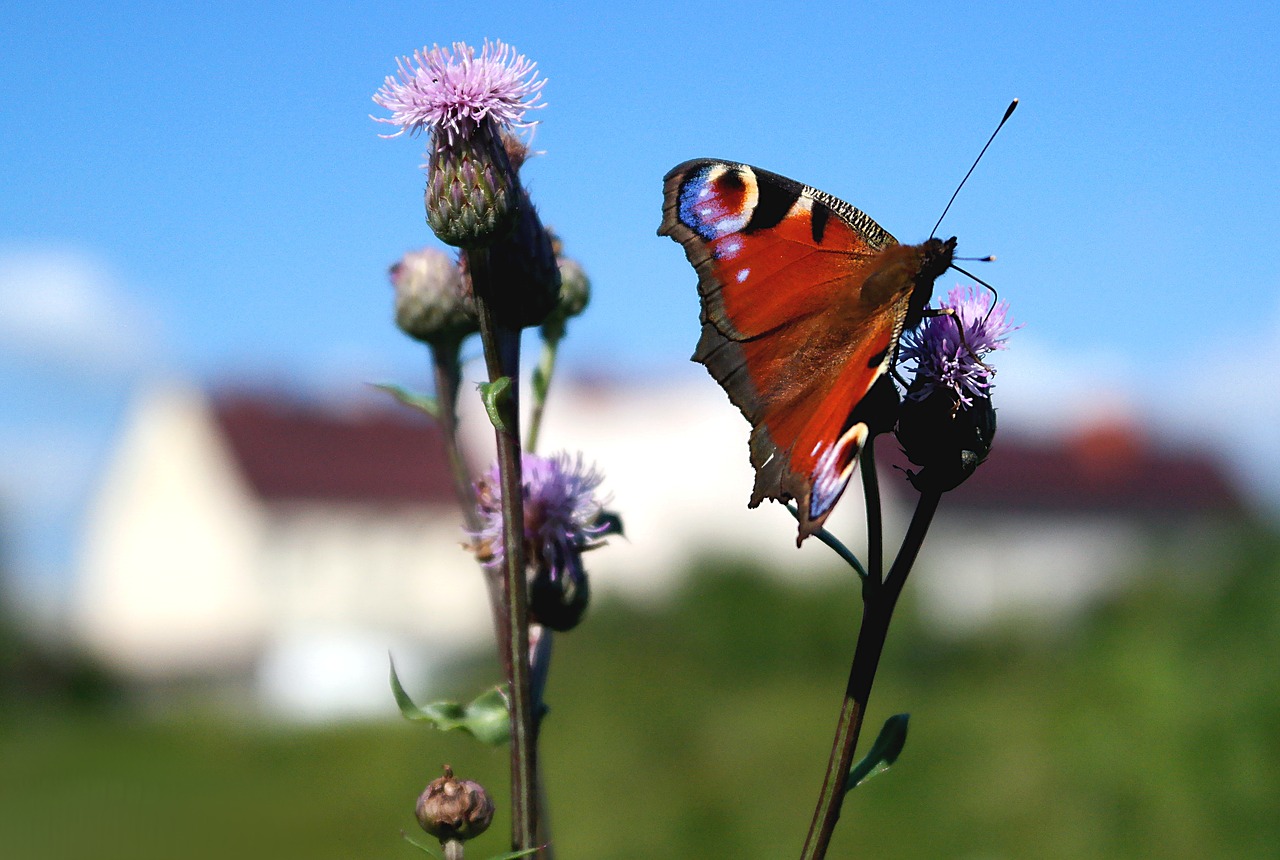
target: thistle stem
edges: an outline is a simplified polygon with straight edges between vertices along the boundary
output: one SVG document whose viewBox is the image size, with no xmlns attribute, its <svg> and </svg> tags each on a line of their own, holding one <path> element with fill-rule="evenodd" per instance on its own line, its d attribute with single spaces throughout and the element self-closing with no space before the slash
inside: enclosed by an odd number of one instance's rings
<svg viewBox="0 0 1280 860">
<path fill-rule="evenodd" d="M 476 509 L 476 501 L 471 476 L 461 452 L 458 439 L 458 427 L 457 404 L 461 373 L 459 361 L 459 343 L 455 341 L 430 346 L 438 411 L 437 421 L 444 435 L 445 445 L 457 496 L 468 528 L 473 531 L 479 530 L 482 524 Z"/>
<path fill-rule="evenodd" d="M 512 847 L 517 851 L 535 847 L 537 823 L 536 798 L 536 744 L 530 682 L 528 617 L 524 534 L 523 489 L 517 389 L 519 374 L 519 330 L 496 322 L 488 297 L 492 293 L 488 250 L 468 250 L 468 266 L 473 285 L 486 364 L 490 383 L 507 376 L 511 380 L 510 395 L 500 400 L 501 427 L 495 426 L 503 515 L 503 541 L 504 563 L 501 587 L 506 615 L 501 630 L 500 655 L 509 683 L 509 699 L 511 735 Z"/>
<path fill-rule="evenodd" d="M 883 581 L 883 530 L 881 500 L 878 484 L 878 475 L 874 454 L 874 444 L 877 437 L 873 435 L 868 438 L 860 457 L 860 469 L 863 483 L 868 535 L 868 565 L 867 569 L 870 579 L 877 585 Z"/>
<path fill-rule="evenodd" d="M 841 811 L 846 783 L 893 612 L 909 572 L 915 561 L 940 499 L 940 494 L 931 492 L 921 495 L 899 552 L 883 583 L 877 575 L 866 579 L 863 593 L 864 609 L 855 651 L 833 741 L 831 754 L 816 808 L 802 852 L 801 860 L 820 860 L 824 858 Z M 873 463 L 863 461 L 864 474 L 874 468 Z M 876 491 L 875 506 L 877 522 L 879 515 L 879 495 Z M 870 551 L 868 560 L 874 564 L 880 560 Z M 872 506 L 868 498 L 869 529 Z M 869 569 L 874 575 L 878 570 L 878 566 Z M 879 532 L 878 521 L 874 532 Z"/>
<path fill-rule="evenodd" d="M 459 354 L 460 343 L 455 342 L 435 344 L 429 348 L 432 358 L 437 406 L 437 421 L 442 431 L 457 498 L 468 530 L 473 533 L 481 530 L 482 524 L 477 508 L 474 485 L 459 443 L 457 406 L 461 377 Z M 482 565 L 481 569 L 485 582 L 496 633 L 501 630 L 506 613 L 500 580 L 502 572 Z"/>
<path fill-rule="evenodd" d="M 556 365 L 559 344 L 563 333 L 563 323 L 557 329 L 549 331 L 544 326 L 543 337 L 543 348 L 539 363 L 533 374 L 534 399 L 526 441 L 526 449 L 530 452 L 536 451 L 539 438 L 543 414 L 549 389 Z"/>
</svg>

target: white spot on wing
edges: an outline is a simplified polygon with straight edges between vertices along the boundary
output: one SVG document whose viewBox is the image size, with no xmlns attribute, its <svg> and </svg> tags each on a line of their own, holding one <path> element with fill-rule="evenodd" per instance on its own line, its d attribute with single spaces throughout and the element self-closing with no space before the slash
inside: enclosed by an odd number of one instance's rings
<svg viewBox="0 0 1280 860">
<path fill-rule="evenodd" d="M 742 283 L 746 281 L 749 276 L 750 272 L 750 268 L 743 268 L 737 272 L 736 279 L 738 283 Z"/>
<path fill-rule="evenodd" d="M 810 518 L 816 518 L 826 513 L 835 502 L 845 487 L 856 465 L 856 458 L 851 458 L 847 464 L 837 472 L 841 460 L 845 458 L 851 444 L 857 452 L 864 443 L 869 432 L 866 423 L 858 423 L 850 427 L 833 446 L 826 449 L 818 459 L 813 475 L 813 487 L 810 502 Z M 822 445 L 820 440 L 813 450 L 815 454 Z"/>
</svg>

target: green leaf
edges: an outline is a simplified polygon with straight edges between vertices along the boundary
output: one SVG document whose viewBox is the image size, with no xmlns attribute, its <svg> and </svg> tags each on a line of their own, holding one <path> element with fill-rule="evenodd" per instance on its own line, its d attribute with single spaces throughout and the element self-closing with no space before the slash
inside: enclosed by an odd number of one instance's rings
<svg viewBox="0 0 1280 860">
<path fill-rule="evenodd" d="M 906 742 L 909 714 L 898 714 L 888 718 L 868 753 L 850 769 L 844 788 L 846 793 L 872 777 L 886 770 L 896 761 Z"/>
<path fill-rule="evenodd" d="M 538 846 L 536 847 L 502 854 L 493 856 L 488 860 L 515 860 L 535 854 L 545 846 Z M 439 858 L 439 855 L 432 851 L 426 846 L 409 837 L 404 831 L 401 831 L 401 836 L 405 841 L 427 854 L 433 857 Z"/>
<path fill-rule="evenodd" d="M 493 856 L 490 860 L 514 860 L 534 854 L 545 846 L 540 846 L 532 848 Z"/>
<path fill-rule="evenodd" d="M 549 389 L 551 374 L 550 369 L 544 358 L 544 362 L 539 364 L 534 370 L 531 376 L 531 383 L 535 400 L 537 402 L 542 402 L 546 400 Z"/>
<path fill-rule="evenodd" d="M 505 376 L 488 383 L 480 383 L 479 387 L 485 408 L 491 422 L 496 429 L 506 432 L 511 432 L 502 416 L 509 409 L 512 393 L 512 381 L 510 377 Z"/>
<path fill-rule="evenodd" d="M 434 418 L 439 418 L 439 408 L 436 398 L 430 396 L 415 393 L 396 385 L 387 383 L 372 383 L 372 386 L 390 394 L 402 404 L 420 411 Z"/>
<path fill-rule="evenodd" d="M 447 701 L 431 703 L 420 707 L 414 703 L 402 686 L 392 660 L 390 668 L 390 681 L 393 693 L 402 715 L 409 720 L 427 722 L 442 731 L 460 729 L 471 734 L 483 743 L 492 746 L 499 746 L 509 741 L 509 714 L 506 701 L 499 688 L 490 689 L 466 705 Z"/>
<path fill-rule="evenodd" d="M 402 838 L 411 845 L 417 848 L 423 852 L 439 860 L 439 856 L 424 845 L 416 841 L 410 837 L 402 830 L 401 833 Z"/>
</svg>

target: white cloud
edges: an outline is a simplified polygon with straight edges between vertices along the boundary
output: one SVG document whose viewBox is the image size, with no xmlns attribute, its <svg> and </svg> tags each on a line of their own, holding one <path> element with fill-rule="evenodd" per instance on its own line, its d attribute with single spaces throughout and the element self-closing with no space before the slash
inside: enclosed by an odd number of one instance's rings
<svg viewBox="0 0 1280 860">
<path fill-rule="evenodd" d="M 0 248 L 0 351 L 47 367 L 101 375 L 139 370 L 157 358 L 160 327 L 154 314 L 125 293 L 106 266 L 80 251 L 55 248 Z"/>
<path fill-rule="evenodd" d="M 1138 371 L 1120 352 L 1106 350 L 1079 350 L 1063 353 L 1019 331 L 1011 337 L 1009 350 L 992 355 L 992 361 L 997 369 L 993 399 L 1002 422 L 1023 432 L 1057 435 L 1082 426 L 1111 420 L 1135 418 L 1138 399 L 1135 393 Z"/>
<path fill-rule="evenodd" d="M 1280 301 L 1268 315 L 1266 309 L 1253 313 L 1239 329 L 1214 333 L 1187 350 L 1184 361 L 1164 374 L 1153 390 L 1158 399 L 1155 412 L 1167 423 L 1184 434 L 1221 443 L 1248 485 L 1280 509 L 1280 387 L 1275 369 L 1280 351 Z"/>
</svg>

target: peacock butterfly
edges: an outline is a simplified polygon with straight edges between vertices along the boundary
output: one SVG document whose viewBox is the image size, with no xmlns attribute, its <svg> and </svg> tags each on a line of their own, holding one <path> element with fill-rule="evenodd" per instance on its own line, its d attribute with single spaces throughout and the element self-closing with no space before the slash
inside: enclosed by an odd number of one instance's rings
<svg viewBox="0 0 1280 860">
<path fill-rule="evenodd" d="M 680 243 L 699 277 L 702 331 L 693 359 L 706 367 L 751 424 L 750 458 L 756 474 L 750 507 L 766 499 L 797 502 L 800 517 L 797 544 L 819 530 L 845 488 L 870 432 L 874 384 L 893 368 L 901 333 L 921 322 L 936 279 L 951 265 L 957 240 L 931 238 L 918 245 L 903 245 L 863 212 L 836 197 L 768 171 L 734 162 L 698 158 L 678 165 L 665 176 L 663 220 L 658 232 Z"/>
</svg>

